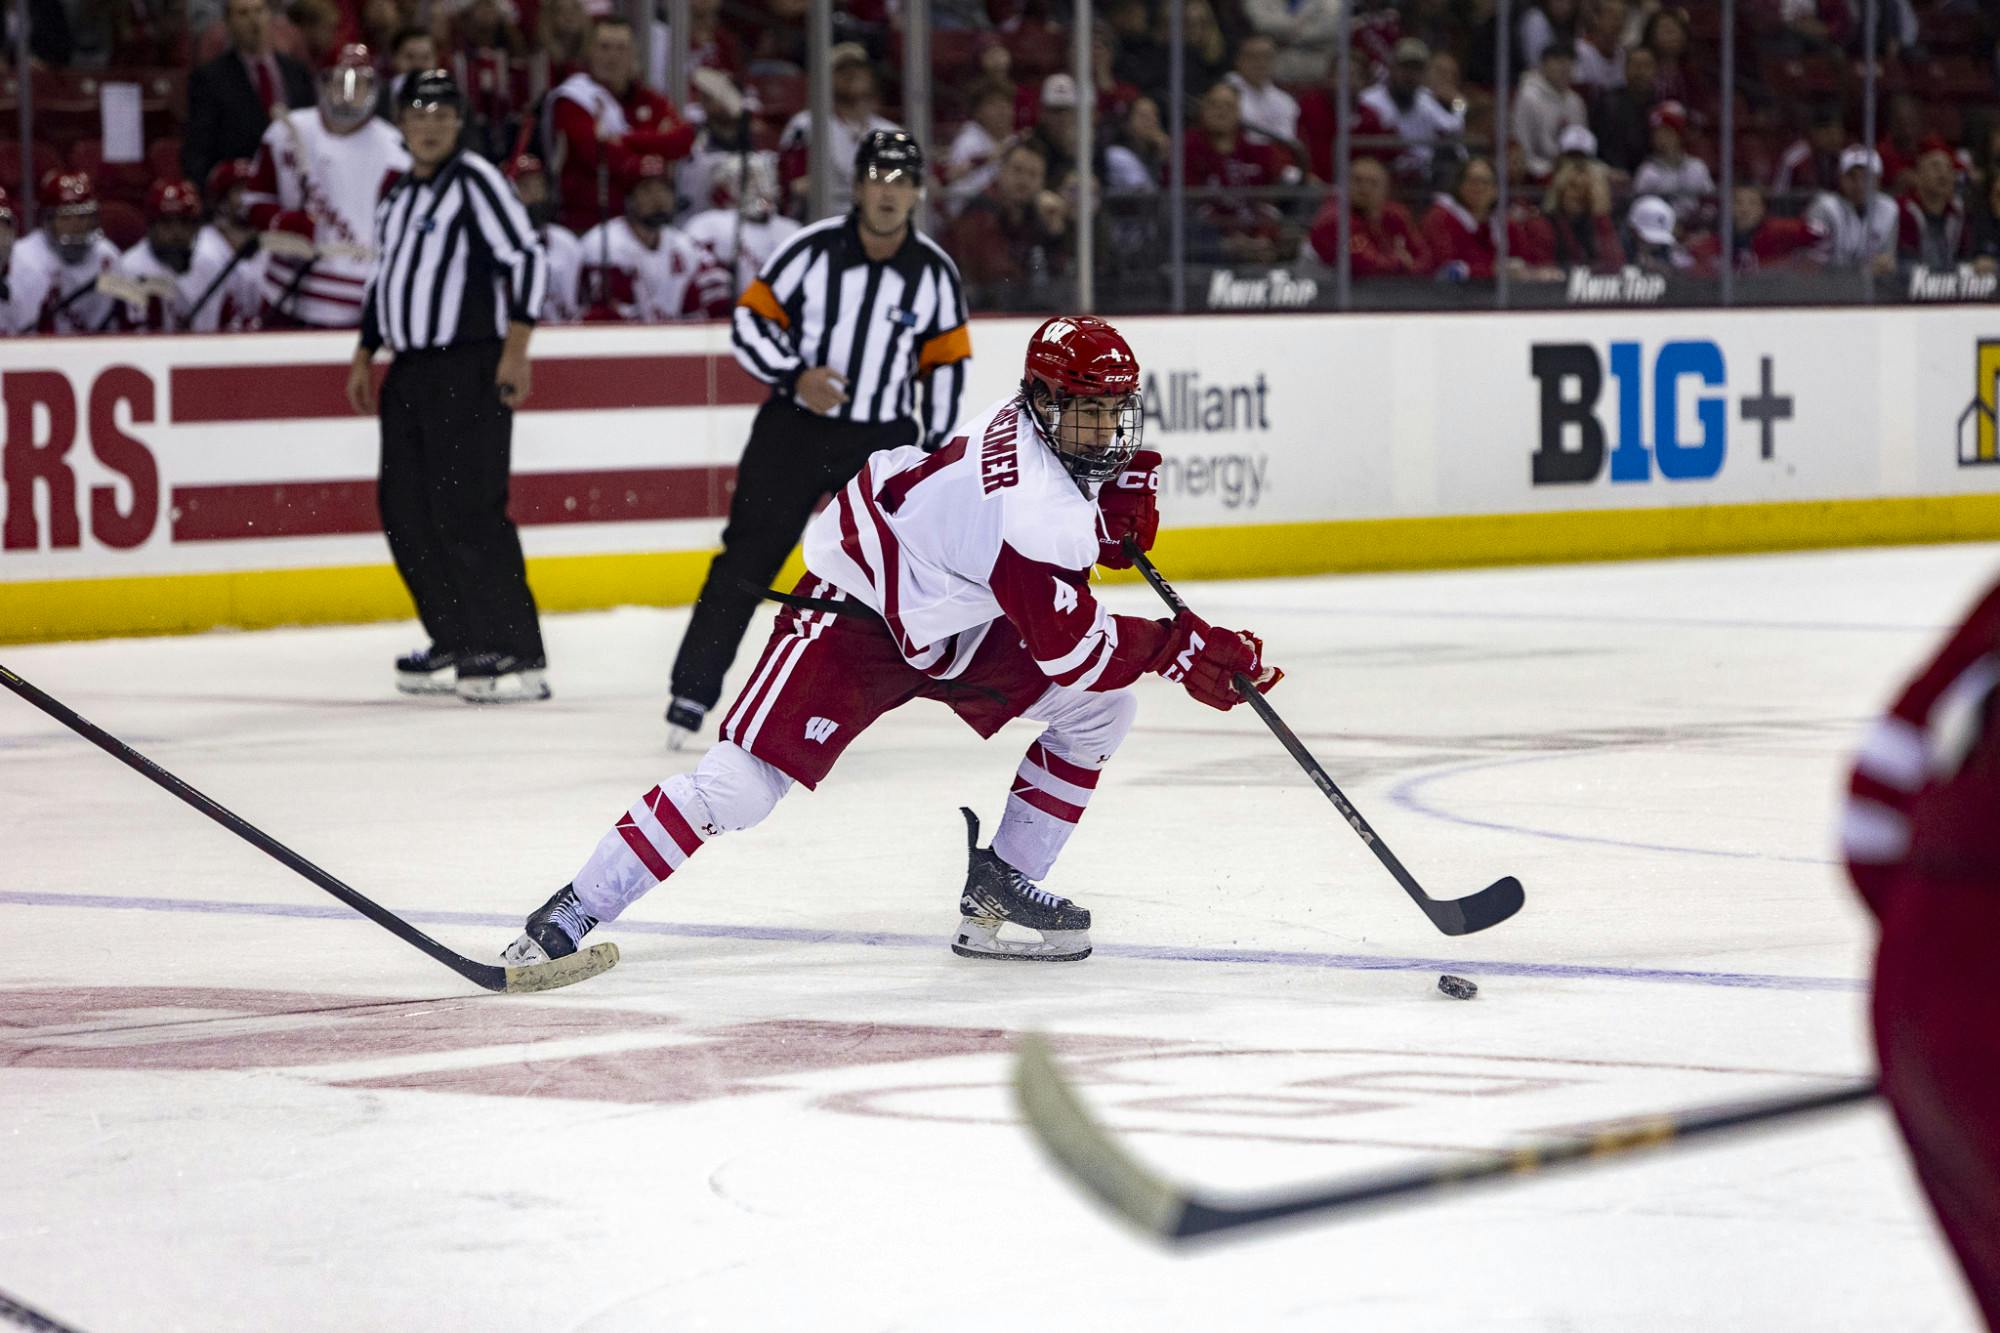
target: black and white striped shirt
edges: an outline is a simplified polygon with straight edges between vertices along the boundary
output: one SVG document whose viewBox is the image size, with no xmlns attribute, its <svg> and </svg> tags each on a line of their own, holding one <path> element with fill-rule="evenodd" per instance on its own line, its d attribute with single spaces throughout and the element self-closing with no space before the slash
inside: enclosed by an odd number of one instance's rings
<svg viewBox="0 0 2000 1333">
<path fill-rule="evenodd" d="M 425 180 L 406 173 L 391 185 L 376 210 L 379 257 L 365 290 L 361 341 L 371 352 L 384 345 L 404 351 L 504 338 L 509 322 L 533 323 L 541 310 L 548 281 L 548 264 L 539 237 L 507 181 L 493 165 L 474 154 L 458 151 Z"/>
<path fill-rule="evenodd" d="M 732 317 L 732 340 L 737 358 L 748 373 L 789 396 L 802 371 L 825 365 L 845 378 L 848 401 L 828 415 L 837 420 L 880 424 L 916 417 L 925 447 L 936 448 L 956 424 L 971 353 L 964 296 L 956 266 L 940 247 L 912 227 L 899 251 L 884 263 L 868 259 L 853 215 L 827 219 L 802 229 L 773 254 L 740 298 Z M 917 381 L 925 381 L 925 401 L 920 414 L 915 401 Z"/>
</svg>

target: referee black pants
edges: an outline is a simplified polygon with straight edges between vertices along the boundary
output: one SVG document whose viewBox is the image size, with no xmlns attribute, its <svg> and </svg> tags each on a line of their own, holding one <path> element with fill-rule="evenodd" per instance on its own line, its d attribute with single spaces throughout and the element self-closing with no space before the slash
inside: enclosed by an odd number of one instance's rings
<svg viewBox="0 0 2000 1333">
<path fill-rule="evenodd" d="M 496 341 L 397 353 L 386 375 L 380 399 L 381 453 L 378 500 L 383 527 L 396 565 L 414 601 L 425 631 L 438 648 L 461 654 L 492 652 L 539 660 L 544 652 L 517 531 L 507 512 L 513 412 L 499 400 L 494 380 L 502 345 Z"/>
<path fill-rule="evenodd" d="M 724 679 L 759 600 L 759 589 L 768 588 L 822 498 L 836 492 L 857 474 L 871 453 L 917 442 L 915 421 L 874 424 L 845 422 L 821 417 L 784 398 L 773 398 L 759 411 L 739 467 L 721 551 L 712 562 L 672 669 L 671 694 L 714 708 Z"/>
</svg>

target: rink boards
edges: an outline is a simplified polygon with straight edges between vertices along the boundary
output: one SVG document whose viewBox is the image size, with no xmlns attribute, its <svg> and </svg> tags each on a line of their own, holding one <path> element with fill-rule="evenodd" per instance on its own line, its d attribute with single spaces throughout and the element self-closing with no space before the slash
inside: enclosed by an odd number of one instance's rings
<svg viewBox="0 0 2000 1333">
<path fill-rule="evenodd" d="M 2000 537 L 2000 442 L 1995 426 L 2000 320 L 1986 307 L 1950 309 L 1522 315 L 1159 317 L 1120 321 L 1145 366 L 1146 442 L 1164 453 L 1160 563 L 1174 576 L 1253 576 Z M 408 616 L 375 516 L 376 429 L 343 400 L 351 335 L 281 334 L 199 338 L 24 340 L 0 345 L 0 642 Z M 537 597 L 547 610 L 691 601 L 727 513 L 736 460 L 763 389 L 735 365 L 722 324 L 669 328 L 550 329 L 537 334 L 534 397 L 516 424 L 514 501 Z M 1033 319 L 976 320 L 968 410 L 1010 391 Z"/>
</svg>

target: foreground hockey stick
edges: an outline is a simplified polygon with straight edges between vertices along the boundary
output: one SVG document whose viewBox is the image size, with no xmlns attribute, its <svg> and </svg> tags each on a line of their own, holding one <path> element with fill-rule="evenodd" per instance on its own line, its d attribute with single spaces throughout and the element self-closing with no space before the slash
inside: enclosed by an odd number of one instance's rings
<svg viewBox="0 0 2000 1333">
<path fill-rule="evenodd" d="M 79 1333 L 81 1332 L 11 1298 L 5 1292 L 0 1292 L 0 1326 L 27 1330 L 31 1333 Z"/>
<path fill-rule="evenodd" d="M 1689 1108 L 1611 1124 L 1579 1137 L 1545 1140 L 1452 1163 L 1365 1175 L 1315 1188 L 1285 1190 L 1228 1199 L 1207 1196 L 1155 1174 L 1096 1123 L 1056 1065 L 1046 1038 L 1032 1033 L 1019 1042 L 1015 1075 L 1016 1097 L 1034 1137 L 1067 1175 L 1126 1222 L 1170 1244 L 1282 1219 L 1332 1213 L 1386 1200 L 1433 1194 L 1448 1186 L 1532 1173 L 1751 1126 L 1763 1125 L 1862 1102 L 1876 1096 L 1879 1085 L 1871 1080 L 1760 1101 Z"/>
<path fill-rule="evenodd" d="M 1518 879 L 1508 875 L 1475 893 L 1459 899 L 1442 900 L 1431 897 L 1368 824 L 1311 753 L 1244 674 L 1236 673 L 1233 683 L 1239 693 L 1406 892 L 1442 934 L 1457 936 L 1484 931 L 1514 916 L 1525 903 L 1524 889 Z M 1129 536 L 1123 548 L 1157 593 L 1177 614 L 1189 608 Z"/>
<path fill-rule="evenodd" d="M 81 736 L 372 921 L 479 986 L 494 992 L 518 993 L 549 990 L 573 984 L 610 969 L 619 960 L 616 944 L 604 943 L 548 963 L 508 967 L 478 963 L 445 946 L 258 829 L 14 673 L 0 665 L 0 684 Z"/>
</svg>

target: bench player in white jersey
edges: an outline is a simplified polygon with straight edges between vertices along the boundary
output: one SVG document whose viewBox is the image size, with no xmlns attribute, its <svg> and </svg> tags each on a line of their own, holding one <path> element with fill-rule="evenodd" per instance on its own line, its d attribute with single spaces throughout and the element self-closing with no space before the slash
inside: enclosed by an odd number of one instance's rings
<svg viewBox="0 0 2000 1333">
<path fill-rule="evenodd" d="M 375 259 L 375 209 L 387 185 L 412 166 L 399 132 L 376 114 L 377 78 L 366 46 L 349 45 L 322 78 L 318 105 L 286 113 L 266 130 L 257 160 L 257 178 L 251 194 L 252 216 L 258 227 L 290 234 L 314 249 L 311 256 L 274 250 L 269 259 L 265 294 L 273 323 L 328 328 L 354 328 L 360 325 L 364 290 Z"/>
<path fill-rule="evenodd" d="M 247 159 L 219 161 L 209 173 L 206 190 L 211 220 L 196 233 L 193 262 L 221 286 L 198 295 L 195 326 L 198 331 L 243 331 L 261 326 L 266 259 L 259 243 L 259 233 L 252 227 L 245 199 L 255 175 L 255 165 Z"/>
<path fill-rule="evenodd" d="M 1240 670 L 1268 691 L 1283 674 L 1264 665 L 1257 636 L 1213 628 L 1186 611 L 1171 621 L 1108 614 L 1088 587 L 1093 563 L 1126 563 L 1118 544 L 1126 535 L 1149 547 L 1156 524 L 1157 453 L 1140 453 L 1139 364 L 1113 327 L 1093 317 L 1062 317 L 1046 322 L 1030 342 L 1021 392 L 972 417 L 934 454 L 914 445 L 878 452 L 805 532 L 806 575 L 785 602 L 768 646 L 699 767 L 650 789 L 601 840 L 574 879 L 528 918 L 525 932 L 502 955 L 512 964 L 570 955 L 581 937 L 677 871 L 711 838 L 760 823 L 794 782 L 816 788 L 847 745 L 882 714 L 918 697 L 941 701 L 984 738 L 1017 716 L 1047 724 L 1020 764 L 990 848 L 977 847 L 977 818 L 967 809 L 969 861 L 954 952 L 976 958 L 1074 962 L 1090 954 L 1088 910 L 1041 888 L 1137 711 L 1132 683 L 1150 671 L 1182 683 L 1197 700 L 1224 710 L 1240 702 L 1230 682 Z M 1035 932 L 1032 941 L 1000 937 L 1008 924 Z"/>
<path fill-rule="evenodd" d="M 150 187 L 145 203 L 148 234 L 121 255 L 115 272 L 144 299 L 142 303 L 127 302 L 124 325 L 136 331 L 155 332 L 213 331 L 217 328 L 216 303 L 212 299 L 197 318 L 194 309 L 221 268 L 206 271 L 197 263 L 196 242 L 202 211 L 200 198 L 191 182 L 159 179 Z"/>
<path fill-rule="evenodd" d="M 711 173 L 713 205 L 684 218 L 681 229 L 712 256 L 719 266 L 732 272 L 731 291 L 739 294 L 754 281 L 768 259 L 802 227 L 800 223 L 775 211 L 777 198 L 776 171 L 768 154 L 748 156 L 748 185 L 744 185 L 745 157 L 734 156 L 718 160 Z"/>
<path fill-rule="evenodd" d="M 88 173 L 51 171 L 42 176 L 37 192 L 42 226 L 16 243 L 12 253 L 9 276 L 10 325 L 15 331 L 63 334 L 96 332 L 112 326 L 120 316 L 116 299 L 96 289 L 99 277 L 115 269 L 120 252 L 101 232 L 95 187 Z"/>
<path fill-rule="evenodd" d="M 673 197 L 667 162 L 660 156 L 647 154 L 634 159 L 625 175 L 624 215 L 592 228 L 580 240 L 583 271 L 580 288 L 588 308 L 586 320 L 658 323 L 722 314 L 734 297 L 726 274 L 707 253 L 671 224 Z"/>
<path fill-rule="evenodd" d="M 554 220 L 557 206 L 553 181 L 540 157 L 524 152 L 507 161 L 503 171 L 541 239 L 548 267 L 548 277 L 540 323 L 574 323 L 582 314 L 577 293 L 583 256 L 578 236 Z"/>
</svg>

